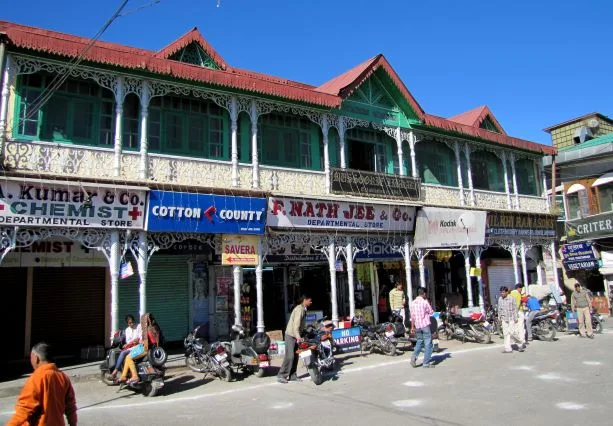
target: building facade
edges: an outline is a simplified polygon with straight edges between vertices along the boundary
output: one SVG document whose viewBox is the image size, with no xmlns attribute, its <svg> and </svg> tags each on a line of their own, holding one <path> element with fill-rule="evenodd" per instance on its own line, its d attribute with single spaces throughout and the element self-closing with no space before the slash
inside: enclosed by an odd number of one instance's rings
<svg viewBox="0 0 613 426">
<path fill-rule="evenodd" d="M 552 217 L 543 177 L 542 158 L 556 149 L 509 136 L 486 106 L 447 119 L 426 113 L 382 54 L 316 87 L 230 66 L 195 29 L 157 52 L 97 41 L 89 50 L 87 39 L 1 21 L 0 26 L 2 75 L 0 113 L 0 148 L 3 189 L 0 200 L 2 275 L 10 276 L 23 309 L 15 312 L 26 330 L 24 348 L 28 348 L 40 327 L 32 321 L 38 314 L 39 267 L 9 258 L 45 240 L 60 245 L 69 241 L 102 254 L 87 267 L 99 268 L 101 258 L 108 263 L 94 287 L 104 318 L 96 335 L 77 339 L 76 345 L 97 344 L 120 327 L 123 314 L 153 311 L 177 341 L 197 322 L 209 322 L 210 337 L 226 334 L 230 323 L 241 323 L 258 330 L 281 328 L 296 296 L 305 291 L 316 295 L 316 308 L 336 322 L 362 308 L 376 316 L 393 282 L 403 281 L 410 298 L 416 286 L 428 287 L 435 303 L 444 304 L 444 296 L 458 294 L 466 308 L 482 307 L 496 296 L 498 286 L 522 281 L 557 285 Z M 225 238 L 230 235 L 256 239 L 257 264 L 227 266 Z M 58 283 L 78 280 L 66 262 Z M 151 225 L 160 215 L 185 227 Z M 76 309 L 75 301 L 61 312 L 51 310 L 44 315 L 58 315 Z M 424 244 L 420 231 L 436 237 Z M 247 221 L 232 229 L 224 226 L 233 221 Z M 170 204 L 156 203 L 162 191 Z M 267 199 L 264 212 L 252 207 Z M 58 264 L 45 260 L 51 269 Z"/>
</svg>

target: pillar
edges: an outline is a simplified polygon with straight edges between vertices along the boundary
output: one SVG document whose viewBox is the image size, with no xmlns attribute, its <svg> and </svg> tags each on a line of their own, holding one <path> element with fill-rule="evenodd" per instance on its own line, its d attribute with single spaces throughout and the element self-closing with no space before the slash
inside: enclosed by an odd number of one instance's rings
<svg viewBox="0 0 613 426">
<path fill-rule="evenodd" d="M 373 311 L 373 320 L 376 325 L 379 322 L 378 311 L 378 289 L 376 283 L 374 262 L 369 262 L 370 275 L 371 289 L 371 295 Z"/>
<path fill-rule="evenodd" d="M 257 332 L 265 332 L 264 315 L 263 286 L 262 267 L 263 260 L 262 239 L 261 235 L 258 239 L 258 247 L 259 259 L 258 263 L 255 268 L 256 280 L 256 295 L 257 317 Z"/>
<path fill-rule="evenodd" d="M 412 284 L 411 263 L 411 249 L 412 251 L 410 240 L 408 236 L 405 236 L 403 255 L 405 264 L 406 286 L 407 296 L 409 301 L 413 300 Z"/>
<path fill-rule="evenodd" d="M 513 153 L 511 153 L 511 157 L 512 179 L 514 193 L 515 203 L 515 210 L 519 210 L 520 207 L 519 202 L 519 198 L 517 182 L 515 163 L 515 157 Z"/>
<path fill-rule="evenodd" d="M 540 285 L 544 285 L 543 271 L 542 262 L 538 262 L 537 265 L 536 272 L 537 270 L 537 283 Z"/>
<path fill-rule="evenodd" d="M 239 182 L 238 181 L 238 166 L 239 162 L 238 155 L 238 146 L 237 137 L 238 123 L 237 125 L 238 118 L 238 114 L 237 101 L 236 96 L 232 96 L 230 103 L 230 109 L 229 113 L 231 121 L 231 157 L 232 169 L 231 176 L 232 186 L 237 187 Z"/>
<path fill-rule="evenodd" d="M 328 119 L 327 114 L 323 114 L 322 117 L 321 126 L 323 137 L 324 161 L 325 183 L 325 187 L 326 193 L 330 193 L 330 167 L 329 144 L 328 136 L 329 132 L 329 123 Z"/>
<path fill-rule="evenodd" d="M 283 270 L 283 280 L 284 312 L 285 322 L 287 323 L 288 322 L 290 313 L 288 311 L 288 291 L 287 287 L 289 282 L 288 275 L 288 267 L 284 265 Z"/>
<path fill-rule="evenodd" d="M 546 206 L 548 210 L 551 208 L 552 203 L 555 203 L 555 195 L 552 190 L 552 195 L 551 200 L 548 195 L 547 184 L 546 174 L 542 164 L 542 161 L 541 161 L 537 163 L 537 168 L 541 176 L 542 182 L 542 195 L 545 199 L 546 202 Z"/>
<path fill-rule="evenodd" d="M 561 291 L 560 283 L 559 280 L 557 264 L 556 251 L 556 246 L 555 241 L 551 241 L 551 255 L 553 267 L 554 280 L 555 284 L 559 291 Z"/>
<path fill-rule="evenodd" d="M 516 284 L 521 282 L 521 280 L 519 274 L 519 268 L 517 260 L 517 246 L 516 241 L 513 241 L 511 247 L 511 251 L 513 263 L 514 276 Z"/>
<path fill-rule="evenodd" d="M 508 209 L 512 209 L 512 203 L 511 196 L 508 179 L 508 174 L 507 161 L 506 152 L 502 151 L 502 156 L 503 170 L 504 176 L 505 192 L 507 200 L 507 207 Z"/>
<path fill-rule="evenodd" d="M 252 157 L 252 188 L 259 188 L 260 185 L 259 180 L 259 165 L 258 154 L 257 131 L 257 125 L 258 117 L 256 101 L 252 99 L 251 104 L 250 114 L 251 122 L 251 135 Z"/>
<path fill-rule="evenodd" d="M 465 201 L 463 184 L 462 169 L 461 164 L 460 145 L 456 140 L 454 144 L 454 149 L 457 166 L 457 175 L 459 191 L 460 205 L 465 206 Z"/>
<path fill-rule="evenodd" d="M 138 242 L 138 251 L 137 266 L 140 280 L 139 287 L 139 314 L 142 315 L 147 312 L 146 299 L 147 270 L 149 261 L 148 256 L 148 250 L 147 231 L 139 231 Z"/>
<path fill-rule="evenodd" d="M 114 332 L 120 329 L 118 310 L 118 287 L 120 263 L 120 247 L 119 230 L 112 230 L 110 236 L 110 242 L 109 265 L 111 281 L 111 330 L 110 341 L 112 342 Z"/>
<path fill-rule="evenodd" d="M 151 97 L 149 85 L 147 81 L 143 81 L 139 96 L 140 104 L 140 160 L 139 175 L 140 179 L 148 179 L 148 109 Z"/>
<path fill-rule="evenodd" d="M 234 321 L 234 325 L 242 325 L 241 316 L 241 309 L 240 301 L 242 281 L 242 267 L 238 266 L 233 266 L 233 271 L 234 305 L 234 314 L 235 318 Z"/>
<path fill-rule="evenodd" d="M 422 288 L 426 288 L 425 270 L 424 259 L 426 255 L 424 249 L 417 249 L 417 254 L 419 267 L 420 285 Z"/>
<path fill-rule="evenodd" d="M 115 119 L 114 154 L 114 176 L 116 177 L 120 176 L 121 172 L 122 137 L 122 128 L 123 104 L 125 96 L 124 87 L 124 81 L 123 77 L 119 76 L 116 79 L 116 83 L 114 88 L 115 102 L 116 102 Z"/>
<path fill-rule="evenodd" d="M 464 147 L 464 151 L 466 159 L 467 167 L 467 173 L 470 201 L 470 206 L 475 206 L 475 199 L 473 182 L 472 175 L 472 169 L 470 155 L 471 157 L 471 150 L 469 145 L 465 143 Z"/>
<path fill-rule="evenodd" d="M 1 80 L 0 105 L 0 160 L 4 160 L 4 144 L 6 140 L 8 106 L 10 90 L 10 83 L 14 72 L 12 63 L 10 56 L 6 55 L 4 70 L 1 76 Z M 5 49 L 5 44 L 1 42 L 0 48 Z M 18 113 L 14 115 L 18 118 Z"/>
<path fill-rule="evenodd" d="M 338 127 L 339 141 L 340 166 L 343 170 L 347 168 L 346 156 L 345 137 L 345 125 L 344 116 L 339 117 Z"/>
<path fill-rule="evenodd" d="M 354 275 L 354 261 L 353 257 L 354 253 L 354 248 L 352 242 L 350 238 L 349 241 L 346 245 L 346 257 L 348 278 L 349 308 L 349 312 L 350 318 L 355 318 L 355 298 Z"/>
<path fill-rule="evenodd" d="M 338 326 L 338 312 L 337 299 L 336 276 L 336 249 L 335 244 L 332 239 L 328 246 L 328 259 L 330 276 L 331 290 L 331 300 L 332 320 L 335 326 Z"/>
<path fill-rule="evenodd" d="M 521 264 L 522 268 L 523 282 L 527 291 L 529 285 L 527 268 L 526 255 L 526 247 L 524 241 L 522 240 L 520 244 Z"/>
<path fill-rule="evenodd" d="M 399 174 L 400 176 L 404 176 L 405 174 L 403 162 L 403 154 L 402 143 L 401 132 L 400 127 L 396 127 L 396 134 L 397 152 L 399 164 Z"/>
<path fill-rule="evenodd" d="M 470 256 L 471 250 L 467 249 L 463 251 L 465 259 L 465 270 L 467 282 L 467 299 L 468 307 L 471 308 L 474 306 L 473 299 L 472 286 L 472 282 L 470 274 Z"/>
<path fill-rule="evenodd" d="M 479 293 L 478 296 L 478 300 L 479 306 L 482 312 L 485 312 L 484 299 L 485 291 L 481 273 L 477 277 Z M 475 268 L 481 268 L 481 255 L 483 251 L 481 247 L 477 247 L 479 248 L 475 248 Z"/>
<path fill-rule="evenodd" d="M 415 149 L 416 139 L 415 135 L 413 131 L 412 130 L 409 134 L 409 142 L 410 152 L 411 162 L 412 172 L 411 174 L 413 178 L 418 178 L 418 172 L 416 162 L 416 158 Z"/>
</svg>

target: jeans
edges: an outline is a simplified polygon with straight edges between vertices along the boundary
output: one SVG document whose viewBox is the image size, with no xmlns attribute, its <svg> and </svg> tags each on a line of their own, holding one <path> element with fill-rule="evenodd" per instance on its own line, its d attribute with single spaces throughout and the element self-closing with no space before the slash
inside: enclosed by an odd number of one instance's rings
<svg viewBox="0 0 613 426">
<path fill-rule="evenodd" d="M 412 361 L 416 361 L 422 349 L 422 345 L 424 348 L 424 356 L 423 367 L 431 363 L 431 357 L 433 349 L 432 338 L 432 334 L 429 326 L 424 328 L 418 329 L 416 331 L 416 338 L 417 340 L 412 357 Z"/>
<path fill-rule="evenodd" d="M 526 328 L 528 339 L 528 340 L 532 340 L 533 339 L 532 330 L 532 322 L 536 316 L 537 316 L 540 311 L 531 311 L 527 314 L 526 319 Z"/>
<path fill-rule="evenodd" d="M 290 335 L 286 334 L 284 339 L 285 343 L 285 354 L 283 362 L 281 367 L 278 373 L 278 377 L 287 378 L 294 374 L 296 374 L 298 361 L 298 356 L 295 352 L 297 348 L 297 343 L 296 338 Z"/>
<path fill-rule="evenodd" d="M 122 371 L 123 368 L 122 368 L 124 361 L 125 357 L 130 353 L 130 349 L 126 349 L 128 350 L 123 350 L 118 357 L 116 361 L 115 368 L 113 368 L 117 371 Z"/>
</svg>

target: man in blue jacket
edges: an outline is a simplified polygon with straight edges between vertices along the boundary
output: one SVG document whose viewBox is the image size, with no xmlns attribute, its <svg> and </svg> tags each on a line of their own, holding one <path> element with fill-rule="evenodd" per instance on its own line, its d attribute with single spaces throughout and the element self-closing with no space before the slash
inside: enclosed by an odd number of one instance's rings
<svg viewBox="0 0 613 426">
<path fill-rule="evenodd" d="M 532 328 L 532 322 L 536 316 L 541 310 L 541 306 L 537 299 L 533 296 L 529 296 L 526 302 L 526 306 L 528 310 L 528 313 L 526 317 L 526 327 L 527 331 L 528 341 L 533 341 Z"/>
</svg>

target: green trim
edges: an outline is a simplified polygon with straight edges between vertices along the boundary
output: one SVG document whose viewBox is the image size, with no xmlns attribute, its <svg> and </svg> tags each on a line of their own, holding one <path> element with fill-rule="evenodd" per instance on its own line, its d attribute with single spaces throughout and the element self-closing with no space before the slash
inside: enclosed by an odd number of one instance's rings
<svg viewBox="0 0 613 426">
<path fill-rule="evenodd" d="M 183 48 L 178 51 L 169 58 L 170 59 L 206 68 L 218 70 L 221 69 L 220 65 L 215 62 L 210 55 L 209 56 L 197 42 L 191 42 Z"/>
<path fill-rule="evenodd" d="M 479 127 L 486 130 L 498 133 L 501 133 L 500 129 L 497 127 L 489 115 L 487 115 L 482 122 Z"/>
</svg>

